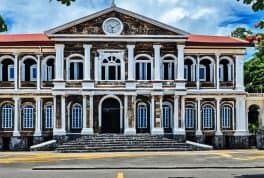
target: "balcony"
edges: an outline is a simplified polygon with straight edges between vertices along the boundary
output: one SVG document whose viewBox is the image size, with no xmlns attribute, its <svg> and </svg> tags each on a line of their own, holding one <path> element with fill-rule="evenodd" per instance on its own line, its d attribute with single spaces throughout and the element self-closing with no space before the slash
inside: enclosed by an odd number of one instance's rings
<svg viewBox="0 0 264 178">
<path fill-rule="evenodd" d="M 231 89 L 235 88 L 234 87 L 234 82 L 232 81 L 227 81 L 223 82 L 220 82 L 220 88 Z"/>
<path fill-rule="evenodd" d="M 10 81 L 1 81 L 0 83 L 0 87 L 3 88 L 14 88 L 14 82 Z"/>
</svg>

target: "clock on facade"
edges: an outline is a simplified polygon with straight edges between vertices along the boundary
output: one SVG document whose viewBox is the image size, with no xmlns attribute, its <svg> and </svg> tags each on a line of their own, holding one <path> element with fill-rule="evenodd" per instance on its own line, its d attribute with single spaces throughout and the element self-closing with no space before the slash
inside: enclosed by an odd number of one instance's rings
<svg viewBox="0 0 264 178">
<path fill-rule="evenodd" d="M 120 35 L 123 30 L 123 23 L 117 18 L 112 17 L 107 19 L 104 22 L 102 27 L 105 34 L 110 35 Z"/>
</svg>

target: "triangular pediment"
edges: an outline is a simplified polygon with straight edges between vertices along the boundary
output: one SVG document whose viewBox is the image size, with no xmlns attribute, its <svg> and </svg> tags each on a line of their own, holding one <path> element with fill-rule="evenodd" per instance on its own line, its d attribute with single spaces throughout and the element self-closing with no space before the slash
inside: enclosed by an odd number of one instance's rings
<svg viewBox="0 0 264 178">
<path fill-rule="evenodd" d="M 152 19 L 118 7 L 113 7 L 103 10 L 91 15 L 82 18 L 44 32 L 48 35 L 63 34 L 75 34 L 98 35 L 103 35 L 105 34 L 102 28 L 103 22 L 107 19 L 111 17 L 115 17 L 121 20 L 123 24 L 124 28 L 121 35 L 188 35 L 189 33 L 174 27 L 165 24 Z"/>
</svg>

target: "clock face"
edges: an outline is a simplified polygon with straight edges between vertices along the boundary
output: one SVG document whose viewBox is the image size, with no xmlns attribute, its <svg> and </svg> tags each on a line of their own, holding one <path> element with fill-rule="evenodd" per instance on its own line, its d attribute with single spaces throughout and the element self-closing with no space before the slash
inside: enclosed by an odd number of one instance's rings
<svg viewBox="0 0 264 178">
<path fill-rule="evenodd" d="M 103 30 L 106 34 L 111 35 L 117 35 L 121 34 L 121 33 L 123 29 L 123 25 L 121 21 L 119 19 L 115 18 L 109 18 L 105 20 L 103 24 Z"/>
</svg>

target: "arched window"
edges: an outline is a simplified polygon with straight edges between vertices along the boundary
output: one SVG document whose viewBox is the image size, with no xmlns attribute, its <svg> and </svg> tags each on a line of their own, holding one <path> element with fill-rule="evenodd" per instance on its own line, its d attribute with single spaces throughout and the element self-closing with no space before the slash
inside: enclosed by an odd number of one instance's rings
<svg viewBox="0 0 264 178">
<path fill-rule="evenodd" d="M 234 69 L 233 60 L 231 58 L 227 57 L 221 57 L 220 61 L 219 70 L 219 78 L 220 82 L 228 82 L 233 80 L 233 79 L 234 73 L 233 75 Z"/>
<path fill-rule="evenodd" d="M 53 128 L 53 113 L 54 115 L 53 105 L 51 104 L 47 105 L 45 107 L 45 127 L 46 129 L 50 129 Z"/>
<path fill-rule="evenodd" d="M 0 57 L 0 81 L 14 81 L 15 74 L 14 65 L 14 60 L 12 56 L 4 56 Z"/>
<path fill-rule="evenodd" d="M 190 56 L 188 56 L 185 58 L 184 65 L 184 78 L 189 82 L 195 81 L 196 72 L 195 68 L 196 64 L 196 62 L 194 58 Z"/>
<path fill-rule="evenodd" d="M 165 57 L 164 59 L 163 57 L 162 64 L 163 62 L 162 69 L 162 80 L 174 80 L 175 78 L 175 59 L 171 57 Z"/>
<path fill-rule="evenodd" d="M 162 106 L 162 128 L 171 128 L 172 112 L 172 108 L 170 104 L 168 103 L 164 103 Z"/>
<path fill-rule="evenodd" d="M 82 128 L 82 108 L 80 104 L 75 104 L 72 106 L 71 115 L 71 123 L 72 129 L 78 129 Z"/>
<path fill-rule="evenodd" d="M 233 116 L 232 107 L 231 107 L 228 105 L 224 105 L 222 108 L 221 112 L 222 116 L 222 128 L 225 129 L 230 129 L 232 126 L 232 120 Z"/>
<path fill-rule="evenodd" d="M 200 79 L 200 81 L 206 81 L 207 71 L 206 70 L 206 66 L 204 65 L 200 65 L 199 73 Z"/>
<path fill-rule="evenodd" d="M 205 82 L 214 82 L 214 77 L 215 62 L 213 58 L 209 56 L 205 56 L 200 59 L 200 67 L 199 71 L 200 81 Z"/>
<path fill-rule="evenodd" d="M 144 103 L 139 103 L 137 109 L 137 128 L 142 129 L 144 129 L 148 127 L 147 124 L 147 118 L 148 120 L 147 115 L 148 117 L 147 112 L 147 105 Z"/>
<path fill-rule="evenodd" d="M 21 71 L 20 76 L 21 74 L 21 81 L 35 81 L 33 82 L 37 81 L 37 72 L 38 74 L 37 61 L 36 63 L 37 59 L 33 56 L 25 56 L 21 61 Z"/>
<path fill-rule="evenodd" d="M 151 80 L 151 76 L 152 70 L 151 71 L 152 66 L 151 59 L 145 56 L 142 56 L 136 59 L 136 80 Z"/>
<path fill-rule="evenodd" d="M 55 60 L 53 56 L 49 56 L 45 58 L 42 65 L 42 77 L 43 81 L 52 81 L 54 79 L 55 75 L 55 69 L 54 64 Z"/>
<path fill-rule="evenodd" d="M 78 54 L 73 54 L 68 57 L 67 58 L 66 69 L 67 67 L 67 80 L 82 80 L 83 78 L 83 63 L 84 57 L 82 55 Z"/>
<path fill-rule="evenodd" d="M 2 113 L 2 128 L 4 129 L 8 129 L 12 128 L 12 124 L 13 112 L 13 106 L 10 104 L 7 104 L 3 105 L 1 113 Z"/>
<path fill-rule="evenodd" d="M 115 56 L 109 56 L 109 57 L 102 60 L 101 69 L 101 79 L 104 80 L 121 80 L 121 60 L 119 59 Z"/>
<path fill-rule="evenodd" d="M 186 105 L 185 110 L 185 127 L 188 129 L 194 129 L 195 127 L 195 111 L 194 106 L 189 104 L 190 105 Z"/>
<path fill-rule="evenodd" d="M 203 126 L 204 129 L 213 129 L 214 113 L 214 108 L 210 105 L 205 105 L 202 110 L 202 114 Z"/>
<path fill-rule="evenodd" d="M 23 109 L 23 128 L 33 128 L 34 113 L 34 109 L 33 106 L 29 105 L 26 105 Z"/>
</svg>

